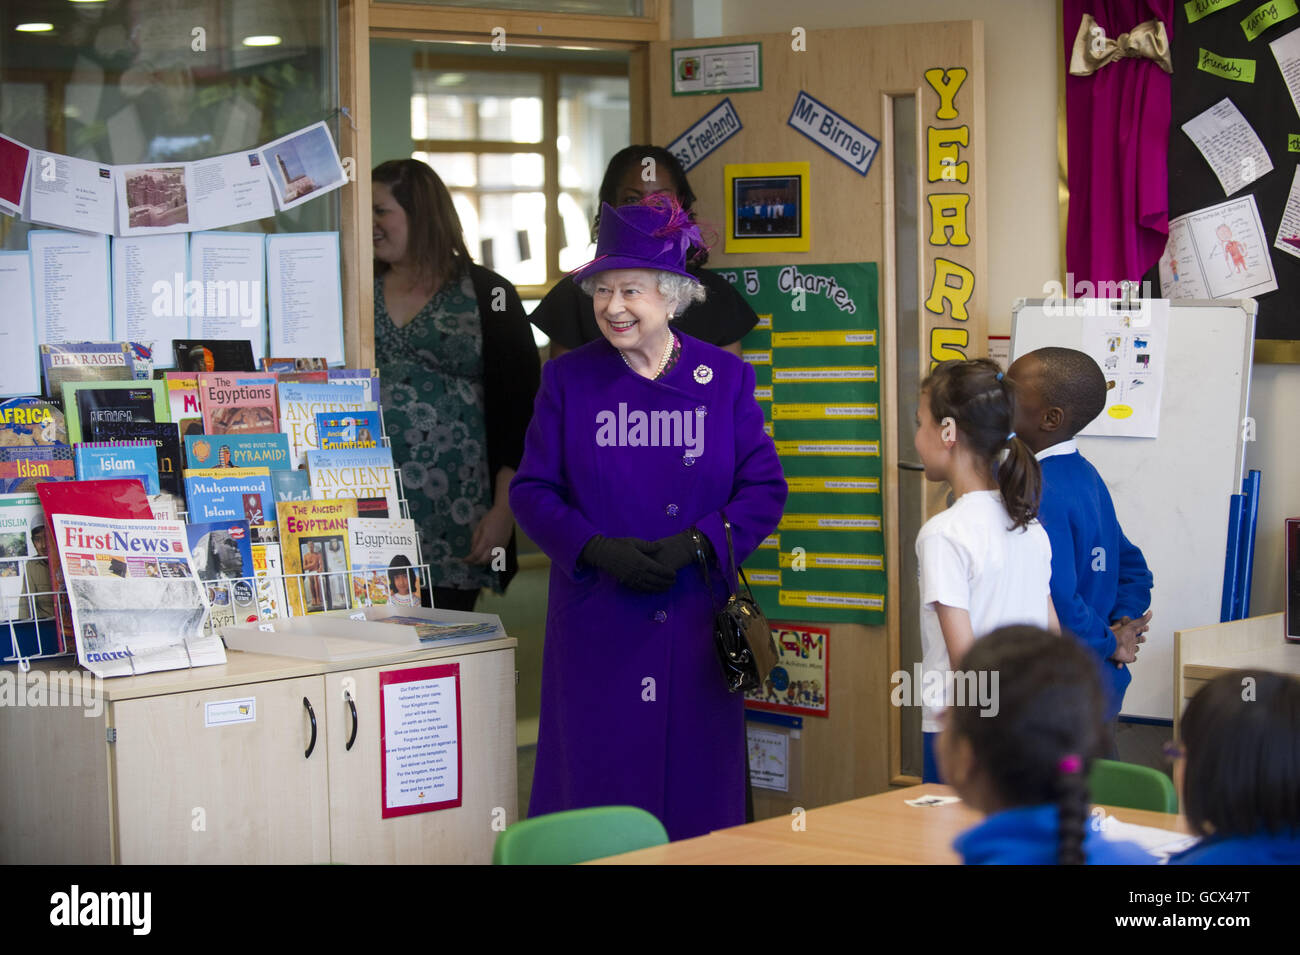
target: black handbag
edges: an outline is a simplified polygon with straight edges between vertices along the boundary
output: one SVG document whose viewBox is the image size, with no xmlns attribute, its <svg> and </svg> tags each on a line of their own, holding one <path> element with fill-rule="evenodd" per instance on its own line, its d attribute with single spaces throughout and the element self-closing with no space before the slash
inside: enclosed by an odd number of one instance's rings
<svg viewBox="0 0 1300 955">
<path fill-rule="evenodd" d="M 728 556 L 728 600 L 720 610 L 715 610 L 714 625 L 715 647 L 728 691 L 733 693 L 758 689 L 777 663 L 778 652 L 770 626 L 754 599 L 743 571 L 739 568 L 739 581 L 743 586 L 743 593 L 734 584 L 738 570 L 735 559 L 730 524 L 724 517 Z M 709 582 L 707 566 L 702 550 L 697 543 L 697 556 L 703 569 L 706 586 Z"/>
</svg>

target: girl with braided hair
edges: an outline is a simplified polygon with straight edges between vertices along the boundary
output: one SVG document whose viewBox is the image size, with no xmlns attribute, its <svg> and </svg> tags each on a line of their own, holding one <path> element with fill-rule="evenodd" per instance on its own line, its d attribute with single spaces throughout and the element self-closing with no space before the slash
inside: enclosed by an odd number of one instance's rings
<svg viewBox="0 0 1300 955">
<path fill-rule="evenodd" d="M 965 801 L 988 817 L 953 841 L 965 864 L 1154 864 L 1156 860 L 1135 844 L 1109 840 L 1089 822 L 1088 772 L 1104 740 L 1103 701 L 1099 678 L 1087 652 L 1074 640 L 1060 638 L 1032 626 L 1004 627 L 976 641 L 963 660 L 965 669 L 990 674 L 996 707 L 983 711 L 970 706 L 950 708 L 937 750 L 943 775 Z"/>
<path fill-rule="evenodd" d="M 1007 624 L 1030 624 L 1060 632 L 1050 595 L 1051 550 L 1048 537 L 1036 518 L 1042 475 L 1033 453 L 1013 432 L 1013 391 L 996 364 L 986 359 L 942 362 L 922 383 L 914 445 L 930 481 L 950 483 L 956 502 L 947 510 L 931 518 L 919 531 L 916 542 L 921 610 L 923 735 L 924 782 L 940 782 L 933 750 L 953 680 L 947 678 L 978 637 Z"/>
</svg>

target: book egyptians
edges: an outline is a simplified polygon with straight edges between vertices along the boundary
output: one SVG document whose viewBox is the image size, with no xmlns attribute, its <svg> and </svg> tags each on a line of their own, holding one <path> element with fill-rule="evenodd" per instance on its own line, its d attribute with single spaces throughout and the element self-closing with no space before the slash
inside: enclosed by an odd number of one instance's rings
<svg viewBox="0 0 1300 955">
<path fill-rule="evenodd" d="M 274 373 L 261 372 L 233 373 L 198 373 L 200 401 L 205 432 L 213 435 L 233 433 L 274 433 L 280 430 L 277 418 L 276 377 Z"/>
<path fill-rule="evenodd" d="M 74 445 L 74 458 L 77 480 L 85 480 L 126 477 L 136 477 L 142 480 L 149 496 L 160 493 L 156 451 L 152 443 L 145 441 L 128 442 L 83 442 Z"/>
<path fill-rule="evenodd" d="M 355 412 L 367 410 L 365 397 L 360 386 L 348 384 L 308 384 L 286 383 L 279 386 L 279 415 L 280 427 L 289 437 L 291 462 L 295 468 L 305 466 L 305 451 L 319 447 L 316 432 L 316 414 L 324 412 Z"/>
<path fill-rule="evenodd" d="M 190 522 L 245 519 L 251 524 L 258 524 L 275 519 L 277 511 L 268 469 L 264 467 L 252 468 L 202 469 L 185 469 L 184 474 L 187 508 Z"/>
<path fill-rule="evenodd" d="M 396 518 L 401 516 L 396 486 L 391 448 L 375 448 L 337 451 L 311 450 L 306 452 L 313 499 L 321 500 L 344 497 L 357 499 L 358 517 Z"/>
<path fill-rule="evenodd" d="M 269 619 L 288 617 L 289 613 L 280 547 L 278 543 L 256 543 L 252 544 L 252 557 L 255 576 L 257 602 L 261 619 Z"/>
<path fill-rule="evenodd" d="M 169 405 L 163 381 L 126 381 L 82 382 L 65 382 L 63 386 L 63 403 L 69 439 L 73 443 L 93 440 L 93 424 L 103 421 L 119 423 L 141 421 L 165 422 L 170 420 Z"/>
<path fill-rule="evenodd" d="M 177 339 L 172 342 L 176 369 L 193 373 L 204 372 L 253 372 L 256 368 L 253 357 L 252 341 L 248 340 L 199 340 Z"/>
<path fill-rule="evenodd" d="M 52 516 L 52 528 L 59 542 L 59 559 L 68 597 L 79 662 L 101 678 L 224 663 L 227 658 L 219 635 L 204 631 L 209 610 L 189 554 L 185 525 L 179 522 L 89 516 L 61 513 Z"/>
<path fill-rule="evenodd" d="M 45 396 L 56 399 L 62 396 L 62 384 L 67 381 L 135 380 L 133 348 L 129 342 L 82 342 L 74 343 L 39 344 L 39 350 Z"/>
<path fill-rule="evenodd" d="M 189 435 L 185 437 L 185 456 L 187 467 L 207 469 L 228 468 L 264 467 L 274 470 L 290 470 L 288 438 L 284 433 L 241 433 Z"/>
<path fill-rule="evenodd" d="M 168 396 L 171 420 L 176 423 L 182 436 L 203 433 L 203 424 L 198 389 L 198 380 L 195 373 L 167 371 L 164 377 Z"/>
<path fill-rule="evenodd" d="M 274 495 L 277 505 L 284 501 L 306 501 L 312 499 L 309 477 L 305 470 L 271 470 L 271 476 Z"/>
<path fill-rule="evenodd" d="M 182 480 L 183 462 L 177 424 L 173 422 L 109 422 L 101 421 L 92 424 L 92 438 L 94 442 L 109 441 L 130 441 L 141 440 L 151 443 L 155 449 L 158 473 L 158 480 L 161 491 L 182 498 L 184 491 Z"/>
<path fill-rule="evenodd" d="M 359 517 L 347 520 L 348 549 L 351 562 L 354 604 L 358 606 L 386 605 L 413 607 L 421 605 L 421 596 L 427 585 L 421 568 L 418 537 L 414 521 L 409 519 L 374 519 Z"/>
<path fill-rule="evenodd" d="M 55 515 L 78 515 L 116 519 L 153 521 L 153 515 L 143 484 L 137 479 L 105 479 L 105 480 L 41 482 L 35 486 L 45 519 L 51 592 L 55 593 L 55 615 L 59 653 L 68 652 L 74 637 L 73 619 L 64 587 L 60 550 L 60 539 L 55 532 L 54 519 Z"/>
<path fill-rule="evenodd" d="M 382 444 L 383 432 L 377 411 L 342 413 L 317 413 L 316 418 L 317 439 L 320 450 L 343 450 L 377 448 Z"/>
<path fill-rule="evenodd" d="M 191 560 L 198 578 L 206 592 L 207 603 L 211 610 L 210 626 L 216 628 L 257 621 L 260 617 L 256 595 L 256 578 L 250 533 L 249 522 L 241 519 L 187 524 L 186 533 Z"/>
<path fill-rule="evenodd" d="M 284 569 L 289 610 L 293 616 L 350 608 L 349 583 L 350 561 L 347 548 L 347 519 L 357 517 L 356 500 L 343 499 L 330 501 L 284 502 L 279 506 L 279 524 L 281 553 Z"/>
</svg>

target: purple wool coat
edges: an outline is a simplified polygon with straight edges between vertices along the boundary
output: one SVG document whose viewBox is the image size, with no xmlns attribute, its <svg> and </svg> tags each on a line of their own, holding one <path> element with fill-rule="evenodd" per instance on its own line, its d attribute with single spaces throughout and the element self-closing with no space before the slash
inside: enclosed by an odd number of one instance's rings
<svg viewBox="0 0 1300 955">
<path fill-rule="evenodd" d="M 746 750 L 742 696 L 726 690 L 711 636 L 714 602 L 695 564 L 682 569 L 672 590 L 658 594 L 637 593 L 578 559 L 593 534 L 655 540 L 697 526 L 726 564 L 722 510 L 730 522 L 737 561 L 742 561 L 777 527 L 788 491 L 772 440 L 764 432 L 752 368 L 728 352 L 682 334 L 680 359 L 664 378 L 653 382 L 633 372 L 603 337 L 547 363 L 510 499 L 517 523 L 552 558 L 537 756 L 529 816 L 598 805 L 635 804 L 658 816 L 674 841 L 744 822 Z M 720 572 L 710 574 L 719 601 L 726 595 Z"/>
</svg>

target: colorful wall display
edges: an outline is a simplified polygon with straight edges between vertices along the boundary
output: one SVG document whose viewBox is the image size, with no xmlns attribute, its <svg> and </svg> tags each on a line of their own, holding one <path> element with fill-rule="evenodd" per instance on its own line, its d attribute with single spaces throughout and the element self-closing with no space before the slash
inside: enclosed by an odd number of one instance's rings
<svg viewBox="0 0 1300 955">
<path fill-rule="evenodd" d="M 720 271 L 748 301 L 760 318 L 759 324 L 742 342 L 745 358 L 756 372 L 756 394 L 788 480 L 790 495 L 779 527 L 744 564 L 749 582 L 767 617 L 813 622 L 884 624 L 886 585 L 881 495 L 881 419 L 878 361 L 878 273 L 876 263 L 767 266 Z"/>
<path fill-rule="evenodd" d="M 829 653 L 830 631 L 826 628 L 773 622 L 771 626 L 778 650 L 778 662 L 761 687 L 745 694 L 746 708 L 815 716 L 829 716 Z"/>
</svg>

